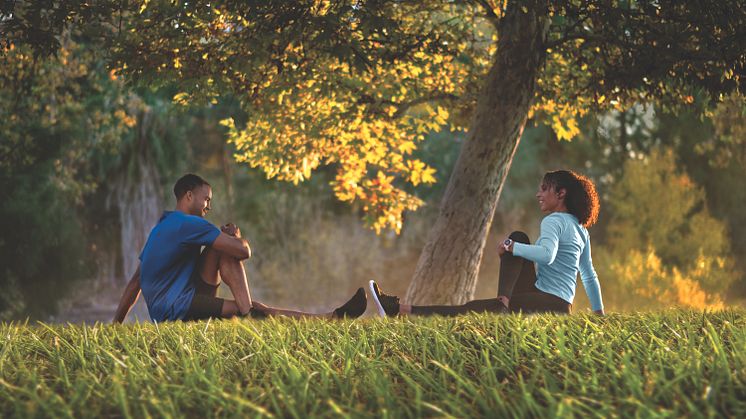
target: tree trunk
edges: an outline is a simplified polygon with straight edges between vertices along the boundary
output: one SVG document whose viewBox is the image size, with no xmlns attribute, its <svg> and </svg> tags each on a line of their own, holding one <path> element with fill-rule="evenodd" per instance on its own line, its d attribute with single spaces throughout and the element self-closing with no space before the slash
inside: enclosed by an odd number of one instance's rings
<svg viewBox="0 0 746 419">
<path fill-rule="evenodd" d="M 420 257 L 406 300 L 413 304 L 460 304 L 473 297 L 484 247 L 498 199 L 525 124 L 529 108 L 535 92 L 537 76 L 545 57 L 545 41 L 549 21 L 546 4 L 541 2 L 510 2 L 505 15 L 501 20 L 498 44 L 493 63 L 479 96 L 474 118 L 443 197 L 438 217 Z"/>
</svg>

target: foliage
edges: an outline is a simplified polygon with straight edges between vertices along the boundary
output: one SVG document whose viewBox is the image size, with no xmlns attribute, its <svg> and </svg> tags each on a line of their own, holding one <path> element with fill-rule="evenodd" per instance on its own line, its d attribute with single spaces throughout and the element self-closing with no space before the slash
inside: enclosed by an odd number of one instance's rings
<svg viewBox="0 0 746 419">
<path fill-rule="evenodd" d="M 378 231 L 385 226 L 400 232 L 403 211 L 417 209 L 423 202 L 403 189 L 402 184 L 433 183 L 435 170 L 411 155 L 429 131 L 438 131 L 449 123 L 450 112 L 444 107 L 427 104 L 432 101 L 452 101 L 464 96 L 471 68 L 464 63 L 473 64 L 480 56 L 455 55 L 454 51 L 468 51 L 468 45 L 455 39 L 452 33 L 466 22 L 431 16 L 432 10 L 402 2 L 384 24 L 354 16 L 358 10 L 346 7 L 310 10 L 311 18 L 330 18 L 353 22 L 348 35 L 329 35 L 325 27 L 305 29 L 295 38 L 274 40 L 248 30 L 228 31 L 211 39 L 215 44 L 233 47 L 239 38 L 248 43 L 282 42 L 282 47 L 273 61 L 241 69 L 222 67 L 223 57 L 204 65 L 220 67 L 208 72 L 209 78 L 203 85 L 219 85 L 218 78 L 245 86 L 234 92 L 242 98 L 248 119 L 238 126 L 230 119 L 225 122 L 229 129 L 229 140 L 237 146 L 237 160 L 262 169 L 268 177 L 295 183 L 308 179 L 313 171 L 322 165 L 335 164 L 337 173 L 333 183 L 334 194 L 344 202 L 360 201 L 368 223 Z M 188 31 L 189 37 L 174 48 L 179 64 L 156 71 L 161 73 L 176 72 L 179 79 L 195 70 L 187 64 L 196 60 L 194 47 L 206 34 Z M 218 6 L 213 14 L 196 12 L 190 15 L 190 28 L 215 25 L 215 12 L 226 27 L 237 27 L 249 18 L 246 14 Z M 143 27 L 135 31 L 128 42 L 143 44 L 142 36 L 159 36 Z M 176 96 L 175 100 L 188 103 L 197 89 L 188 90 Z M 403 52 L 395 51 L 408 38 L 418 39 Z M 343 36 L 351 45 L 338 44 L 329 36 Z M 437 37 L 420 35 L 442 30 Z M 331 42 L 330 50 L 325 49 L 324 43 Z M 137 63 L 152 69 L 151 63 Z M 131 68 L 128 55 L 124 62 Z"/>
<path fill-rule="evenodd" d="M 713 216 L 725 222 L 736 262 L 740 272 L 746 272 L 746 260 L 743 256 L 746 251 L 746 214 L 743 210 L 743 203 L 746 199 L 746 190 L 742 186 L 746 170 L 743 140 L 737 133 L 743 129 L 746 120 L 738 115 L 743 115 L 744 101 L 743 96 L 733 95 L 727 98 L 711 112 L 707 111 L 707 117 L 700 120 L 695 113 L 681 113 L 677 115 L 662 113 L 658 116 L 659 124 L 657 136 L 664 140 L 673 144 L 676 148 L 680 165 L 693 180 L 705 189 L 707 205 Z M 741 274 L 739 284 L 734 284 L 734 292 L 744 295 L 746 285 Z"/>
<path fill-rule="evenodd" d="M 673 153 L 656 150 L 643 159 L 630 160 L 625 164 L 623 177 L 611 187 L 608 205 L 612 213 L 608 228 L 607 242 L 612 250 L 613 260 L 608 275 L 612 281 L 617 281 L 622 289 L 632 289 L 638 297 L 663 304 L 681 304 L 695 306 L 696 302 L 717 305 L 729 286 L 738 276 L 730 250 L 729 242 L 724 223 L 712 217 L 708 210 L 703 189 L 695 185 L 690 177 L 678 171 Z"/>
<path fill-rule="evenodd" d="M 86 263 L 86 242 L 79 219 L 68 196 L 61 191 L 49 176 L 52 167 L 38 168 L 34 171 L 30 171 L 0 180 L 0 186 L 6 195 L 0 210 L 0 229 L 3 233 L 0 242 L 0 283 L 5 291 L 0 299 L 0 319 L 6 319 L 24 316 L 38 317 L 53 311 L 58 299 L 71 289 L 76 283 L 75 279 L 92 274 L 92 265 Z"/>
<path fill-rule="evenodd" d="M 123 92 L 122 84 L 111 76 L 89 47 L 76 43 L 67 35 L 57 55 L 44 58 L 34 57 L 27 46 L 5 46 L 0 59 L 0 111 L 4 116 L 0 122 L 0 184 L 6 197 L 0 206 L 3 236 L 0 240 L 1 284 L 9 292 L 3 298 L 0 314 L 3 318 L 14 317 L 22 313 L 36 317 L 53 311 L 57 301 L 75 283 L 74 279 L 91 275 L 93 262 L 87 257 L 88 244 L 78 210 L 103 179 L 97 175 L 97 155 L 114 153 L 121 137 L 135 122 L 129 113 L 131 100 Z"/>
<path fill-rule="evenodd" d="M 55 58 L 38 59 L 32 56 L 30 48 L 11 45 L 2 52 L 0 63 L 0 111 L 8 117 L 0 120 L 0 130 L 3 134 L 0 144 L 0 173 L 4 176 L 11 176 L 16 172 L 53 160 L 55 181 L 61 188 L 65 188 L 79 202 L 85 193 L 96 187 L 80 175 L 91 163 L 89 156 L 93 150 L 112 151 L 116 147 L 119 137 L 136 122 L 128 113 L 130 103 L 122 91 L 121 83 L 104 70 L 102 62 L 95 59 L 93 49 L 68 39 Z"/>
<path fill-rule="evenodd" d="M 164 101 L 162 93 L 144 91 L 136 92 L 106 68 L 96 47 L 76 30 L 64 34 L 62 43 L 55 56 L 35 57 L 28 46 L 6 46 L 0 62 L 0 112 L 8 117 L 0 120 L 0 184 L 8 197 L 0 207 L 4 227 L 0 247 L 3 270 L 0 282 L 9 292 L 0 301 L 0 317 L 11 318 L 26 315 L 41 317 L 54 312 L 58 302 L 84 278 L 89 278 L 99 269 L 98 275 L 116 275 L 116 255 L 121 241 L 111 239 L 123 236 L 122 222 L 114 221 L 119 213 L 125 222 L 136 221 L 124 208 L 114 208 L 120 200 L 143 204 L 132 197 L 136 192 L 129 185 L 151 180 L 161 187 L 157 173 L 141 173 L 141 165 L 151 166 L 162 175 L 173 177 L 173 170 L 183 162 L 187 148 L 181 141 L 189 128 L 189 116 L 176 116 L 169 95 Z M 150 211 L 160 211 L 162 196 L 157 192 L 148 198 L 156 204 Z M 126 247 L 132 237 L 121 237 Z"/>
<path fill-rule="evenodd" d="M 550 315 L 524 316 L 469 315 L 456 318 L 420 318 L 344 321 L 282 319 L 126 325 L 66 326 L 0 324 L 0 414 L 6 417 L 38 415 L 88 417 L 119 416 L 201 416 L 313 417 L 341 415 L 353 417 L 402 417 L 445 416 L 464 417 L 677 416 L 695 415 L 741 417 L 746 411 L 744 399 L 746 318 L 742 311 L 703 312 L 672 309 L 666 312 L 598 317 L 586 314 L 562 317 Z"/>
<path fill-rule="evenodd" d="M 700 254 L 693 262 L 682 271 L 675 266 L 667 267 L 656 254 L 654 249 L 649 248 L 641 250 L 631 249 L 621 258 L 610 261 L 610 266 L 606 266 L 605 285 L 610 285 L 604 289 L 612 296 L 613 303 L 609 305 L 615 310 L 637 310 L 661 307 L 681 306 L 698 309 L 723 309 L 723 301 L 720 294 L 704 289 L 706 285 L 719 282 L 717 285 L 728 284 L 733 280 L 732 273 L 728 271 L 725 258 L 717 257 L 706 257 Z M 614 298 L 620 292 L 624 292 L 625 298 Z"/>
<path fill-rule="evenodd" d="M 572 2 L 554 2 L 550 10 L 552 28 L 549 33 L 547 66 L 538 83 L 536 111 L 546 113 L 559 139 L 571 139 L 580 133 L 577 118 L 585 115 L 591 110 L 625 110 L 637 103 L 656 102 L 669 109 L 693 103 L 695 94 L 704 91 L 714 98 L 739 88 L 746 61 L 746 52 L 735 40 L 745 36 L 746 9 L 738 2 L 703 2 L 696 4 L 672 1 Z"/>
<path fill-rule="evenodd" d="M 113 53 L 112 62 L 120 73 L 147 84 L 178 83 L 183 91 L 174 97 L 177 102 L 210 101 L 228 91 L 240 98 L 249 117 L 245 124 L 228 123 L 232 140 L 239 148 L 238 159 L 263 170 L 270 177 L 295 182 L 307 179 L 315 168 L 335 164 L 334 194 L 343 201 L 362 202 L 369 226 L 400 230 L 403 211 L 418 208 L 422 201 L 408 192 L 406 185 L 433 182 L 433 169 L 411 155 L 427 131 L 440 129 L 448 125 L 465 126 L 499 38 L 506 2 L 474 1 L 460 3 L 371 0 L 331 2 L 148 1 L 101 2 L 94 6 L 71 1 L 45 6 L 20 5 L 6 25 L 10 39 L 35 45 L 43 52 L 54 49 L 54 33 L 70 22 L 94 22 Z M 714 98 L 740 87 L 746 56 L 738 40 L 744 38 L 746 11 L 738 1 L 685 3 L 670 1 L 614 2 L 552 2 L 546 10 L 549 23 L 546 46 L 546 64 L 537 83 L 535 104 L 528 116 L 548 121 L 560 139 L 571 139 L 579 133 L 579 118 L 591 111 L 627 108 L 633 104 L 657 101 L 669 107 L 690 103 L 698 88 Z"/>
<path fill-rule="evenodd" d="M 710 115 L 714 127 L 715 133 L 710 140 L 695 146 L 698 153 L 707 156 L 711 166 L 722 169 L 733 163 L 741 167 L 746 167 L 746 97 L 738 94 L 732 94 L 716 106 Z"/>
</svg>

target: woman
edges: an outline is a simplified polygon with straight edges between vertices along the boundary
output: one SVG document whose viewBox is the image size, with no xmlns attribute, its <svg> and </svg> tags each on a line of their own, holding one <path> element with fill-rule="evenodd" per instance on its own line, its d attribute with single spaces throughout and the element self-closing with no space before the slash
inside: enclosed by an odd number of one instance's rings
<svg viewBox="0 0 746 419">
<path fill-rule="evenodd" d="M 454 315 L 470 312 L 539 312 L 570 313 L 575 293 L 578 271 L 581 277 L 593 310 L 597 314 L 604 314 L 600 285 L 592 264 L 590 238 L 587 229 L 597 221 L 599 210 L 599 200 L 594 184 L 586 177 L 570 171 L 561 170 L 546 173 L 536 195 L 541 210 L 549 214 L 542 220 L 540 236 L 535 245 L 530 244 L 528 237 L 524 232 L 515 231 L 497 248 L 501 259 L 497 299 L 475 300 L 459 306 L 413 306 L 399 303 L 399 297 L 384 295 L 375 282 L 370 280 L 370 288 L 379 312 L 382 316 L 402 314 L 427 315 L 433 314 Z"/>
</svg>

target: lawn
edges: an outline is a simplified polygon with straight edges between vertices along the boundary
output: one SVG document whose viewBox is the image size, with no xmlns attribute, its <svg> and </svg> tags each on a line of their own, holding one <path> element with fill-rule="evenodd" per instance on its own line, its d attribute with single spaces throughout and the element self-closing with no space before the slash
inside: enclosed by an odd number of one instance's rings
<svg viewBox="0 0 746 419">
<path fill-rule="evenodd" d="M 539 416 L 543 417 L 712 416 L 746 417 L 746 311 L 706 312 L 671 310 L 654 313 L 558 316 L 478 315 L 449 318 L 372 319 L 333 321 L 279 319 L 131 325 L 54 325 L 23 323 L 0 324 L 0 417 L 146 417 L 150 416 L 231 417 L 300 417 Z"/>
</svg>

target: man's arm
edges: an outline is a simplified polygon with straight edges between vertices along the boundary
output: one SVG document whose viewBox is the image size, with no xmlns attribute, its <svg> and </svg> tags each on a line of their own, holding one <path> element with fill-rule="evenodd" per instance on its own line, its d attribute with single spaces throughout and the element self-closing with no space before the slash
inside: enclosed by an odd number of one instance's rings
<svg viewBox="0 0 746 419">
<path fill-rule="evenodd" d="M 119 304 L 113 320 L 114 323 L 122 323 L 133 305 L 136 301 L 140 294 L 140 264 L 138 267 L 126 287 L 124 291 Z"/>
<path fill-rule="evenodd" d="M 251 250 L 247 241 L 241 237 L 240 229 L 232 224 L 227 224 L 220 228 L 222 231 L 213 243 L 211 247 L 221 252 L 229 255 L 241 260 L 247 259 L 251 257 Z"/>
</svg>

